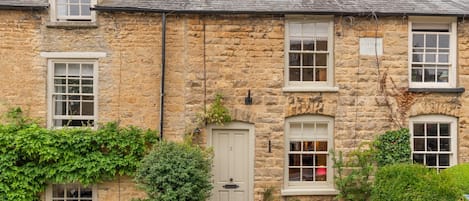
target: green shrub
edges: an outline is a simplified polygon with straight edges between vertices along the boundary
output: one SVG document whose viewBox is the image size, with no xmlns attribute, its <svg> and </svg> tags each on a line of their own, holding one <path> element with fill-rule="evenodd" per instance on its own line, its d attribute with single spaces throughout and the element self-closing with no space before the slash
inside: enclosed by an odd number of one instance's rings
<svg viewBox="0 0 469 201">
<path fill-rule="evenodd" d="M 394 131 L 388 131 L 384 134 L 377 137 L 373 144 L 376 149 L 376 153 L 375 158 L 378 166 L 383 166 L 398 163 L 403 163 L 410 162 L 411 155 L 410 138 L 409 130 L 406 128 Z"/>
<path fill-rule="evenodd" d="M 462 192 L 456 187 L 454 182 L 451 177 L 442 174 L 438 174 L 435 170 L 429 169 L 421 165 L 411 164 L 396 164 L 382 167 L 376 172 L 374 187 L 372 193 L 372 200 L 377 201 L 399 201 L 403 200 L 410 201 L 454 201 L 462 199 Z"/>
<path fill-rule="evenodd" d="M 177 200 L 192 201 L 204 201 L 209 197 L 212 187 L 211 180 L 211 164 L 212 158 L 210 152 L 204 150 L 199 147 L 186 143 L 167 142 L 163 141 L 154 145 L 154 150 L 143 159 L 142 166 L 137 170 L 136 180 L 141 188 L 147 192 L 148 196 L 148 201 L 173 201 Z"/>
<path fill-rule="evenodd" d="M 454 179 L 456 186 L 458 186 L 465 194 L 469 194 L 469 163 L 464 163 L 466 164 L 460 164 L 449 168 L 441 172 L 442 175 L 446 175 Z"/>
<path fill-rule="evenodd" d="M 44 190 L 48 182 L 65 183 L 80 182 L 85 185 L 113 178 L 116 174 L 125 175 L 133 175 L 144 155 L 149 151 L 150 145 L 156 142 L 157 138 L 156 131 L 145 131 L 134 127 L 120 128 L 114 123 L 108 124 L 101 128 L 94 130 L 84 128 L 72 129 L 63 129 L 49 130 L 23 118 L 20 109 L 16 109 L 9 112 L 10 120 L 8 124 L 0 126 L 0 200 L 11 201 L 31 201 L 38 200 L 38 194 Z"/>
<path fill-rule="evenodd" d="M 336 197 L 336 199 L 347 201 L 354 201 L 358 200 L 363 201 L 369 200 L 371 195 L 372 185 L 373 184 L 370 178 L 373 174 L 375 170 L 375 166 L 373 160 L 375 151 L 374 151 L 373 147 L 363 148 L 364 144 L 357 149 L 353 151 L 348 154 L 347 161 L 345 161 L 341 151 L 338 156 L 338 158 L 333 151 L 332 153 L 335 170 L 336 168 L 336 173 L 334 176 L 336 187 L 339 191 L 339 193 Z"/>
</svg>

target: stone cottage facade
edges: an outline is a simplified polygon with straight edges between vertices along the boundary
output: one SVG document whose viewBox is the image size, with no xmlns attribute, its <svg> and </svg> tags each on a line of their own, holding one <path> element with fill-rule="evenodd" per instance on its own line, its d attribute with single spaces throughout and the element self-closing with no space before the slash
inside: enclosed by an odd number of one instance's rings
<svg viewBox="0 0 469 201">
<path fill-rule="evenodd" d="M 347 152 L 389 130 L 408 126 L 412 132 L 413 160 L 440 169 L 469 161 L 469 131 L 465 124 L 469 119 L 469 97 L 465 91 L 469 84 L 469 24 L 465 18 L 469 11 L 469 0 L 437 1 L 350 1 L 248 1 L 234 0 L 181 1 L 69 0 L 5 0 L 0 3 L 0 111 L 4 113 L 9 107 L 20 106 L 31 116 L 50 128 L 69 126 L 95 125 L 116 120 L 123 125 L 132 125 L 160 130 L 164 139 L 177 141 L 196 128 L 195 119 L 212 102 L 216 93 L 221 93 L 234 121 L 223 125 L 207 125 L 194 137 L 201 145 L 215 147 L 213 200 L 247 201 L 262 200 L 262 192 L 273 186 L 278 200 L 330 200 L 338 193 L 334 188 L 330 150 Z M 69 200 L 66 191 L 78 189 L 83 192 L 81 200 L 104 201 L 127 201 L 144 195 L 127 176 L 86 188 L 76 184 L 51 184 L 42 196 L 43 201 Z"/>
</svg>

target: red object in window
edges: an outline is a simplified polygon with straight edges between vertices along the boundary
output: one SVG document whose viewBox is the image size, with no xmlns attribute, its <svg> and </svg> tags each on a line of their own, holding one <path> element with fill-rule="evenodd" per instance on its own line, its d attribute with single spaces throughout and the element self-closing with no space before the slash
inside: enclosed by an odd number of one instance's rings
<svg viewBox="0 0 469 201">
<path fill-rule="evenodd" d="M 326 175 L 327 171 L 327 169 L 325 168 L 317 168 L 316 171 L 316 175 L 318 176 L 322 176 Z"/>
</svg>

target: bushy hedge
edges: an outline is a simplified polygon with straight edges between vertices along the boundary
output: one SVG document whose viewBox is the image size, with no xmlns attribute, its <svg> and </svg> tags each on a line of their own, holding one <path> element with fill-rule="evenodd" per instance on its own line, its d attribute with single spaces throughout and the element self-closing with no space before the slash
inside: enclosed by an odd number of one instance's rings
<svg viewBox="0 0 469 201">
<path fill-rule="evenodd" d="M 421 165 L 411 164 L 396 164 L 382 167 L 376 172 L 374 187 L 372 193 L 372 201 L 399 201 L 403 200 L 408 201 L 456 201 L 462 199 L 462 192 L 455 184 L 450 176 L 443 174 L 438 174 L 435 170 L 429 169 Z"/>
<path fill-rule="evenodd" d="M 122 175 L 133 175 L 143 157 L 157 140 L 156 131 L 144 130 L 134 127 L 120 128 L 114 123 L 108 124 L 97 130 L 83 128 L 77 129 L 60 129 L 50 130 L 25 120 L 21 116 L 21 110 L 16 109 L 8 114 L 15 118 L 7 124 L 0 125 L 0 200 L 9 201 L 31 201 L 38 200 L 38 193 L 43 191 L 48 182 L 61 183 L 80 182 L 85 185 L 112 178 L 117 174 Z"/>
<path fill-rule="evenodd" d="M 464 163 L 466 164 L 460 164 L 449 168 L 443 171 L 442 172 L 441 174 L 445 175 L 454 179 L 456 186 L 460 188 L 463 192 L 465 194 L 469 194 L 469 163 Z"/>
<path fill-rule="evenodd" d="M 372 145 L 376 148 L 375 159 L 378 166 L 382 166 L 399 163 L 405 163 L 410 162 L 411 155 L 410 138 L 410 134 L 407 128 L 402 129 L 393 131 L 386 131 L 383 135 L 379 135 L 375 140 Z"/>
<path fill-rule="evenodd" d="M 141 188 L 147 192 L 149 198 L 145 201 L 173 201 L 177 200 L 192 201 L 204 201 L 209 197 L 212 187 L 211 180 L 211 166 L 212 158 L 210 152 L 188 143 L 180 143 L 163 141 L 156 144 L 151 153 L 144 158 L 142 166 L 137 170 L 136 180 Z"/>
</svg>

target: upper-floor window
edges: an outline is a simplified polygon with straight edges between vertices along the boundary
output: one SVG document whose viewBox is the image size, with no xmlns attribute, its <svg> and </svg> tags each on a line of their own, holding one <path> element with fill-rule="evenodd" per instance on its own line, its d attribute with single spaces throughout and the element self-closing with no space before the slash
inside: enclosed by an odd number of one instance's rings
<svg viewBox="0 0 469 201">
<path fill-rule="evenodd" d="M 97 86 L 96 81 L 96 74 L 97 62 L 94 60 L 64 60 L 50 60 L 49 69 L 51 71 L 49 91 L 51 103 L 50 109 L 51 117 L 51 127 L 55 127 L 94 126 L 96 119 L 96 90 Z"/>
<path fill-rule="evenodd" d="M 304 116 L 293 117 L 286 119 L 286 130 L 285 132 L 287 145 L 286 154 L 286 160 L 285 179 L 287 189 L 308 189 L 312 190 L 325 189 L 333 189 L 333 167 L 329 150 L 333 148 L 333 118 L 324 116 L 313 116 L 308 115 Z"/>
<path fill-rule="evenodd" d="M 415 163 L 423 164 L 431 168 L 434 168 L 439 170 L 444 169 L 456 164 L 457 157 L 456 153 L 457 147 L 457 119 L 453 117 L 438 115 L 425 115 L 423 116 L 414 117 L 410 119 L 411 142 L 412 152 L 412 158 Z"/>
<path fill-rule="evenodd" d="M 51 0 L 51 17 L 52 21 L 95 21 L 95 11 L 92 11 L 90 8 L 96 4 L 96 0 Z"/>
<path fill-rule="evenodd" d="M 86 187 L 78 183 L 71 183 L 69 184 L 52 184 L 47 188 L 46 195 L 46 201 L 97 201 L 97 192 L 96 185 L 94 185 Z"/>
<path fill-rule="evenodd" d="M 410 33 L 409 38 L 409 45 L 410 87 L 413 88 L 452 88 L 456 87 L 456 71 L 457 67 L 456 46 L 456 28 L 457 24 L 455 18 L 424 18 L 414 17 L 409 20 Z"/>
<path fill-rule="evenodd" d="M 288 17 L 286 22 L 285 57 L 286 61 L 285 78 L 286 82 L 285 86 L 288 87 L 310 88 L 314 90 L 315 87 L 333 87 L 333 43 L 332 39 L 333 25 L 333 17 L 318 17 Z"/>
</svg>

